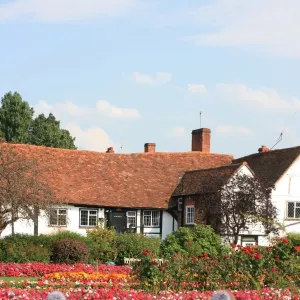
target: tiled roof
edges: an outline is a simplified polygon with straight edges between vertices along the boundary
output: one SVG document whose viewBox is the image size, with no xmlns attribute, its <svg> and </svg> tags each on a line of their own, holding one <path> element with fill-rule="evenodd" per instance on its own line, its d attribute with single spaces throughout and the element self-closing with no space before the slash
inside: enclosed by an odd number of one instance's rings
<svg viewBox="0 0 300 300">
<path fill-rule="evenodd" d="M 234 160 L 232 163 L 247 162 L 250 167 L 258 177 L 269 185 L 274 186 L 275 184 L 289 167 L 290 167 L 300 154 L 300 146 L 295 147 L 277 150 L 273 150 L 266 152 L 258 153 L 247 156 Z"/>
<path fill-rule="evenodd" d="M 186 172 L 183 177 L 181 181 L 178 185 L 174 193 L 173 192 L 173 196 L 180 196 L 200 194 L 214 192 L 219 190 L 229 179 L 229 178 L 245 164 L 247 163 L 241 163 L 237 164 L 232 164 L 215 168 L 206 169 L 190 171 Z"/>
<path fill-rule="evenodd" d="M 63 198 L 68 203 L 100 206 L 150 208 L 167 208 L 169 200 L 181 177 L 186 170 L 215 167 L 232 163 L 233 156 L 227 155 L 196 152 L 176 153 L 153 153 L 123 154 L 103 153 L 87 151 L 59 149 L 26 145 L 11 145 L 24 154 L 38 161 L 45 171 L 43 177 L 59 198 Z"/>
</svg>

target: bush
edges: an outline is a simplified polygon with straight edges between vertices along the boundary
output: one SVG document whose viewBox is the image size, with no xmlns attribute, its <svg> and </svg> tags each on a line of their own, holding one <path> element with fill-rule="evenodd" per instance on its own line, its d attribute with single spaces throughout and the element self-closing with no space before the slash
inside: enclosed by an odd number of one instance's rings
<svg viewBox="0 0 300 300">
<path fill-rule="evenodd" d="M 116 247 L 116 232 L 114 229 L 104 228 L 99 227 L 94 229 L 87 232 L 87 238 L 89 242 L 90 246 L 90 259 L 92 262 L 103 263 L 110 261 L 115 261 L 117 252 Z"/>
<path fill-rule="evenodd" d="M 124 233 L 117 236 L 116 242 L 118 254 L 117 257 L 117 264 L 124 264 L 124 257 L 131 258 L 142 258 L 142 251 L 146 249 L 155 254 L 158 255 L 160 247 L 161 242 L 159 238 L 147 237 L 141 234 L 129 233 Z"/>
<path fill-rule="evenodd" d="M 268 247 L 252 246 L 248 246 L 244 247 L 238 246 L 232 249 L 228 249 L 228 253 L 216 257 L 203 253 L 199 257 L 175 254 L 167 261 L 160 265 L 155 259 L 155 255 L 148 251 L 144 251 L 141 262 L 134 265 L 132 274 L 137 280 L 137 288 L 143 289 L 155 293 L 161 290 L 167 289 L 171 286 L 174 291 L 187 290 L 193 290 L 195 289 L 202 290 L 235 289 L 244 290 L 257 290 L 268 287 L 271 288 L 275 287 L 284 289 L 288 287 L 297 291 L 300 284 L 300 268 L 299 264 L 300 250 L 290 247 L 290 241 L 285 238 L 277 238 L 272 246 Z M 289 248 L 293 249 L 287 257 L 286 252 Z"/>
<path fill-rule="evenodd" d="M 288 238 L 290 242 L 293 247 L 300 246 L 300 233 L 288 233 L 287 235 L 287 239 Z"/>
<path fill-rule="evenodd" d="M 26 234 L 18 234 L 7 236 L 0 240 L 0 261 L 7 262 L 16 262 L 20 263 L 25 262 L 49 262 L 52 252 L 52 245 L 58 240 L 64 238 L 69 238 L 85 242 L 89 246 L 88 239 L 84 236 L 80 234 L 68 231 L 62 231 L 54 234 L 44 235 L 35 236 Z"/>
<path fill-rule="evenodd" d="M 8 236 L 0 240 L 0 261 L 7 262 L 25 263 L 26 262 L 50 262 L 50 252 L 49 248 L 44 246 L 41 242 L 38 236 L 15 234 L 17 235 Z"/>
<path fill-rule="evenodd" d="M 88 262 L 89 250 L 87 245 L 82 241 L 76 240 L 69 238 L 62 238 L 64 239 L 57 240 L 52 246 L 52 252 L 51 259 L 52 259 L 54 263 L 64 263 L 68 264 L 79 263 L 86 263 Z"/>
<path fill-rule="evenodd" d="M 163 257 L 167 259 L 171 258 L 175 253 L 182 254 L 189 256 L 194 256 L 196 257 L 206 253 L 212 256 L 217 256 L 224 253 L 226 249 L 222 244 L 220 236 L 214 232 L 214 230 L 209 226 L 197 225 L 191 228 L 185 227 L 180 227 L 177 231 L 167 236 L 165 240 L 161 244 L 160 250 Z"/>
</svg>

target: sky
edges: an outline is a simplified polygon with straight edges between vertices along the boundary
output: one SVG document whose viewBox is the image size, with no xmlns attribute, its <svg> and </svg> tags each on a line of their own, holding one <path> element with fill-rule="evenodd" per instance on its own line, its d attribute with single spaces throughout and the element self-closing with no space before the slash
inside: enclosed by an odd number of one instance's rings
<svg viewBox="0 0 300 300">
<path fill-rule="evenodd" d="M 202 111 L 201 126 L 211 129 L 211 151 L 215 153 L 226 153 L 238 157 L 256 152 L 263 144 L 273 148 L 282 132 L 282 139 L 273 149 L 300 146 L 300 0 L 110 0 L 0 0 L 0 97 L 9 91 L 17 91 L 35 109 L 35 113 L 53 113 L 76 139 L 75 144 L 80 149 L 103 151 L 112 145 L 117 153 L 143 152 L 145 142 L 156 143 L 157 151 L 178 152 L 191 150 L 191 131 L 200 127 L 200 111 Z"/>
</svg>

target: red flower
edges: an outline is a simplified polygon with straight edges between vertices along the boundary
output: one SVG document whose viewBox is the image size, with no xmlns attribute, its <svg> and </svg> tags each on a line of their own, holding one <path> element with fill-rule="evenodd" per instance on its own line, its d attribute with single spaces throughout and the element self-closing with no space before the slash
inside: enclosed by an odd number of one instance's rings
<svg viewBox="0 0 300 300">
<path fill-rule="evenodd" d="M 296 252 L 300 251 L 300 246 L 295 246 L 294 249 Z"/>
<path fill-rule="evenodd" d="M 142 255 L 148 256 L 149 252 L 149 250 L 145 249 L 147 250 L 143 250 L 142 253 Z"/>
<path fill-rule="evenodd" d="M 158 265 L 158 262 L 154 260 L 150 263 L 152 263 L 152 265 Z"/>
</svg>

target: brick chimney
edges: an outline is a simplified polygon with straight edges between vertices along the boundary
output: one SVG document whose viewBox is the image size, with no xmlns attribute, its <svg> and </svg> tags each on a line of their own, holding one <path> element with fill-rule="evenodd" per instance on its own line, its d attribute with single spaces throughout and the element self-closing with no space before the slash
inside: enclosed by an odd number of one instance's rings
<svg viewBox="0 0 300 300">
<path fill-rule="evenodd" d="M 114 153 L 114 148 L 113 147 L 109 147 L 109 149 L 108 147 L 106 153 Z"/>
<path fill-rule="evenodd" d="M 258 149 L 258 152 L 261 153 L 265 152 L 269 152 L 270 150 L 267 146 L 263 145 L 262 147 Z"/>
<path fill-rule="evenodd" d="M 211 152 L 210 151 L 210 142 L 211 130 L 207 128 L 200 128 L 202 129 L 197 129 L 192 131 L 192 151 L 199 151 L 207 153 Z"/>
<path fill-rule="evenodd" d="M 144 152 L 147 153 L 149 152 L 154 153 L 156 150 L 156 144 L 154 143 L 145 143 L 144 146 Z"/>
</svg>

